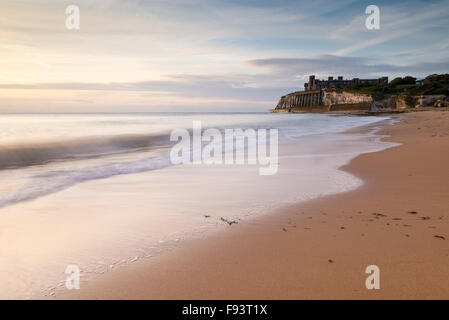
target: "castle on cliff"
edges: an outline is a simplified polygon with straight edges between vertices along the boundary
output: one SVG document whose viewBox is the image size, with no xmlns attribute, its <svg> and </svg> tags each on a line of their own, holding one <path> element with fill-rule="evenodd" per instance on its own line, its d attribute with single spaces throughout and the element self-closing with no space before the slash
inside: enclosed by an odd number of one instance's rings
<svg viewBox="0 0 449 320">
<path fill-rule="evenodd" d="M 328 80 L 323 80 L 315 79 L 314 74 L 309 77 L 309 82 L 304 84 L 304 90 L 294 92 L 281 97 L 276 108 L 276 112 L 289 112 L 293 110 L 304 112 L 313 112 L 355 110 L 369 110 L 372 100 L 370 95 L 345 92 L 337 92 L 331 89 L 343 88 L 352 85 L 362 85 L 373 86 L 381 84 L 388 85 L 388 77 L 383 77 L 376 79 L 362 79 L 356 78 L 345 80 L 341 75 L 336 79 L 328 76 Z"/>
<path fill-rule="evenodd" d="M 433 107 L 437 108 L 449 106 L 449 74 L 433 74 L 418 82 L 413 76 L 398 77 L 389 83 L 387 76 L 376 79 L 364 79 L 356 78 L 344 80 L 342 76 L 336 78 L 330 77 L 326 80 L 316 79 L 314 75 L 310 75 L 308 83 L 304 83 L 304 89 L 289 93 L 281 97 L 275 109 L 271 109 L 270 112 L 351 112 L 371 112 L 422 107 Z"/>
<path fill-rule="evenodd" d="M 309 75 L 309 82 L 304 84 L 305 91 L 314 90 L 324 89 L 329 88 L 340 88 L 351 85 L 368 85 L 372 86 L 382 84 L 388 84 L 388 77 L 383 77 L 376 79 L 362 79 L 356 78 L 344 80 L 342 76 L 338 76 L 337 80 L 330 76 L 328 78 L 328 80 L 323 80 L 315 79 L 315 75 Z"/>
</svg>

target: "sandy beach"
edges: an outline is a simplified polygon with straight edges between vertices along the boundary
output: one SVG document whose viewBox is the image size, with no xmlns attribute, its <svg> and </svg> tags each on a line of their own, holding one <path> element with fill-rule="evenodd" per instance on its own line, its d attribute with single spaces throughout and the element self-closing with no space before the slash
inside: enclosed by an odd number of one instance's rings
<svg viewBox="0 0 449 320">
<path fill-rule="evenodd" d="M 81 288 L 108 274 L 135 264 L 156 263 L 170 251 L 176 252 L 195 239 L 207 243 L 211 234 L 230 231 L 227 222 L 237 221 L 239 225 L 257 223 L 259 218 L 285 206 L 332 194 L 353 190 L 363 184 L 363 180 L 337 169 L 361 153 L 379 151 L 396 144 L 380 142 L 374 127 L 366 132 L 344 132 L 349 129 L 369 124 L 380 125 L 382 121 L 390 121 L 385 117 L 362 117 L 331 115 L 278 115 L 262 114 L 228 115 L 229 126 L 249 120 L 279 126 L 281 131 L 278 172 L 273 175 L 259 175 L 260 165 L 249 164 L 233 165 L 212 165 L 202 164 L 168 165 L 170 145 L 155 150 L 145 149 L 134 152 L 121 152 L 128 144 L 107 144 L 106 148 L 119 147 L 119 154 L 49 162 L 43 165 L 31 165 L 1 171 L 2 187 L 0 197 L 0 275 L 1 299 L 26 299 L 58 298 L 66 294 L 66 268 L 76 266 L 81 272 Z M 113 121 L 116 134 L 120 131 L 119 140 L 131 132 L 142 131 L 160 121 L 160 115 L 101 115 L 89 116 L 85 115 L 69 116 L 57 115 L 56 119 L 72 128 L 64 133 L 72 136 L 85 129 L 86 118 L 99 132 L 102 127 L 105 135 L 111 128 L 107 124 Z M 36 134 L 44 124 L 55 123 L 55 117 L 46 115 L 33 117 L 12 116 L 18 120 L 35 125 Z M 176 126 L 183 125 L 197 115 L 167 114 L 163 118 Z M 95 151 L 95 146 L 105 147 L 100 138 L 84 137 L 79 145 L 85 151 Z M 19 127 L 15 136 L 29 136 L 29 126 Z M 65 157 L 66 153 L 58 145 L 52 149 L 52 155 Z M 205 115 L 208 126 L 215 119 L 224 115 Z M 107 141 L 115 140 L 117 136 L 109 135 Z M 47 154 L 37 147 L 39 156 Z M 26 153 L 35 156 L 25 147 Z"/>
<path fill-rule="evenodd" d="M 167 317 L 192 316 L 269 315 L 280 318 L 279 310 L 296 312 L 306 300 L 394 300 L 449 300 L 449 0 L 364 2 L 360 1 L 218 1 L 102 1 L 2 0 L 0 71 L 0 300 L 157 300 L 150 313 L 168 311 Z M 279 300 L 279 309 L 262 310 L 263 300 Z M 260 300 L 259 305 L 230 305 L 227 301 Z M 210 300 L 197 308 L 186 300 Z"/>
<path fill-rule="evenodd" d="M 194 239 L 155 259 L 140 262 L 108 273 L 78 290 L 64 294 L 59 298 L 94 299 L 449 299 L 449 291 L 449 172 L 447 168 L 449 157 L 449 112 L 428 111 L 404 114 L 397 117 L 398 123 L 383 128 L 381 134 L 389 135 L 388 141 L 400 142 L 401 146 L 359 156 L 341 169 L 362 179 L 366 183 L 354 191 L 328 196 L 282 208 L 260 218 L 230 226 L 204 239 Z M 376 264 L 380 270 L 380 290 L 366 290 L 365 285 L 365 267 Z"/>
</svg>

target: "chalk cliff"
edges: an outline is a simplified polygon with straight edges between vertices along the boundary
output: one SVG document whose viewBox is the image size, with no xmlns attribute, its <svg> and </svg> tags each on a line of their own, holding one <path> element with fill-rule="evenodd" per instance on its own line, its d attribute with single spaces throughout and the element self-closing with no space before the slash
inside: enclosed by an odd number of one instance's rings
<svg viewBox="0 0 449 320">
<path fill-rule="evenodd" d="M 317 112 L 340 111 L 379 111 L 428 107 L 449 107 L 449 74 L 432 74 L 421 80 L 411 76 L 398 77 L 389 82 L 387 77 L 376 79 L 363 79 L 355 78 L 345 81 L 341 75 L 336 79 L 330 77 L 326 80 L 315 79 L 314 75 L 309 76 L 309 82 L 304 85 L 305 90 L 291 93 L 282 97 L 273 112 Z"/>
<path fill-rule="evenodd" d="M 318 112 L 350 110 L 368 110 L 372 102 L 372 97 L 368 94 L 362 94 L 343 91 L 327 90 L 310 90 L 308 91 L 302 91 L 291 93 L 282 97 L 279 101 L 275 110 L 275 112 L 287 112 L 291 111 L 308 112 Z"/>
<path fill-rule="evenodd" d="M 272 112 L 320 112 L 343 111 L 377 111 L 425 107 L 445 107 L 449 106 L 449 97 L 445 95 L 409 95 L 405 93 L 390 95 L 376 99 L 370 94 L 360 93 L 341 90 L 330 90 L 325 89 L 321 90 L 315 90 L 294 92 L 284 96 L 280 99 L 276 107 Z"/>
</svg>

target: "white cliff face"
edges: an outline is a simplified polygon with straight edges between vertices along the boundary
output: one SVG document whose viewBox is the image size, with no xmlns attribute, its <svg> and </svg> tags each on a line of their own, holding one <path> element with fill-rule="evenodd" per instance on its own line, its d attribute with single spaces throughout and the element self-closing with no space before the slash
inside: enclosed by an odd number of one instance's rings
<svg viewBox="0 0 449 320">
<path fill-rule="evenodd" d="M 393 95 L 381 100 L 377 100 L 372 102 L 371 109 L 374 111 L 385 109 L 404 109 L 412 107 L 439 107 L 449 105 L 449 98 L 444 95 L 436 95 L 416 96 L 412 96 L 415 100 L 414 104 L 411 106 L 407 103 L 405 95 Z"/>
<path fill-rule="evenodd" d="M 287 96 L 282 96 L 284 97 L 281 97 L 276 107 L 276 109 L 288 109 L 289 107 L 289 103 L 288 99 L 289 100 Z"/>
<path fill-rule="evenodd" d="M 289 94 L 281 98 L 276 108 L 278 110 L 286 110 L 287 113 L 290 108 L 294 108 L 309 112 L 322 110 L 322 112 L 333 111 L 356 110 L 364 110 L 379 111 L 391 109 L 402 109 L 420 107 L 442 107 L 449 106 L 449 96 L 443 95 L 409 96 L 405 94 L 399 94 L 388 96 L 380 100 L 374 100 L 370 94 L 366 94 L 343 91 L 327 90 L 323 90 L 317 95 L 312 92 L 309 96 L 305 98 L 306 104 L 302 103 L 300 99 L 307 95 L 307 92 L 295 93 Z"/>
<path fill-rule="evenodd" d="M 378 111 L 384 109 L 396 109 L 397 101 L 397 96 L 393 96 L 380 100 L 374 100 L 371 105 L 371 110 L 374 111 Z"/>
<path fill-rule="evenodd" d="M 444 95 L 429 95 L 425 96 L 422 96 L 418 97 L 418 107 L 431 106 L 432 106 L 438 101 L 446 101 L 449 99 Z"/>
<path fill-rule="evenodd" d="M 349 104 L 372 103 L 372 99 L 370 95 L 366 94 L 362 94 L 346 92 L 341 92 L 329 91 L 325 90 L 323 93 L 323 97 L 322 99 L 323 105 L 327 106 L 336 105 Z"/>
<path fill-rule="evenodd" d="M 334 105 L 350 105 L 371 104 L 372 100 L 371 96 L 367 94 L 362 94 L 346 92 L 341 92 L 322 90 L 321 93 L 316 91 L 305 92 L 288 94 L 280 99 L 276 109 L 301 108 L 315 107 L 316 108 L 323 108 L 323 110 L 327 110 Z M 301 98 L 305 100 L 305 102 L 301 102 Z"/>
</svg>

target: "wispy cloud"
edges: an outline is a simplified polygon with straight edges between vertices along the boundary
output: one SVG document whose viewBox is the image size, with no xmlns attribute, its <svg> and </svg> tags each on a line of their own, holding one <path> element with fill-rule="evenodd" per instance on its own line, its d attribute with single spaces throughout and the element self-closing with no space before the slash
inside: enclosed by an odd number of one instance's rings
<svg viewBox="0 0 449 320">
<path fill-rule="evenodd" d="M 363 76 L 367 77 L 396 74 L 398 75 L 409 74 L 418 76 L 422 76 L 431 73 L 441 72 L 441 70 L 449 70 L 449 58 L 443 60 L 431 62 L 418 62 L 413 64 L 399 65 L 382 63 L 381 60 L 363 57 L 340 56 L 334 55 L 319 55 L 315 57 L 301 58 L 278 58 L 251 60 L 247 62 L 250 65 L 268 68 L 274 73 L 299 76 L 304 75 L 314 74 L 318 76 L 337 75 L 352 76 Z"/>
<path fill-rule="evenodd" d="M 352 44 L 334 52 L 334 54 L 341 55 L 345 55 L 366 48 L 411 35 L 415 36 L 415 40 L 419 40 L 421 36 L 430 30 L 440 27 L 446 29 L 449 27 L 447 22 L 449 18 L 449 1 L 434 3 L 427 3 L 425 6 L 414 3 L 407 4 L 382 6 L 380 7 L 381 29 L 376 31 L 368 30 L 365 27 L 365 22 L 366 16 L 362 15 L 357 16 L 348 24 L 336 29 L 331 34 L 331 38 L 338 39 L 352 39 Z"/>
<path fill-rule="evenodd" d="M 81 29 L 73 33 L 65 28 L 65 7 L 73 2 L 64 0 L 18 1 L 6 0 L 0 2 L 0 71 L 0 110 L 28 109 L 33 103 L 63 110 L 78 108 L 106 108 L 111 105 L 122 110 L 132 106 L 144 108 L 195 106 L 201 107 L 258 108 L 262 110 L 275 104 L 279 96 L 302 86 L 310 73 L 324 78 L 328 75 L 368 77 L 386 75 L 391 76 L 405 74 L 420 76 L 435 72 L 448 71 L 449 0 L 425 1 L 418 0 L 391 2 L 378 0 L 381 11 L 381 31 L 366 31 L 364 7 L 360 1 L 350 0 L 335 1 L 247 0 L 180 0 L 166 1 L 132 0 L 76 1 L 81 11 Z"/>
</svg>

